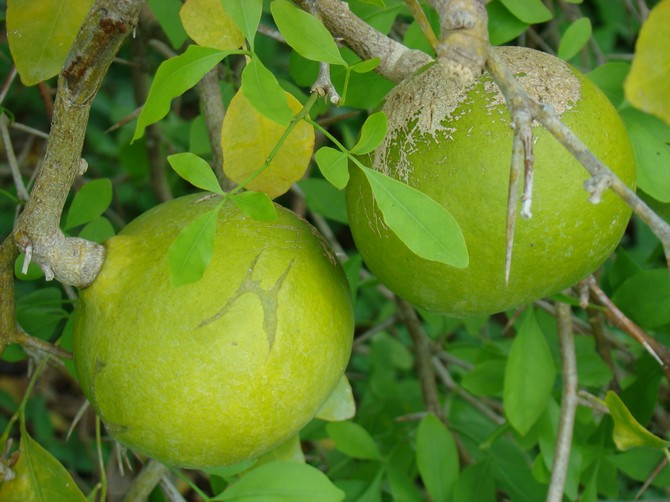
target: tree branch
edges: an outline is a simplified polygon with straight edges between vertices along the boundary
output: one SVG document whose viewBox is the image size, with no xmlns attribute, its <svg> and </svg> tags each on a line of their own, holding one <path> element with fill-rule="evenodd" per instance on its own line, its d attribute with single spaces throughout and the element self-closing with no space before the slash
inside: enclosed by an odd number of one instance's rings
<svg viewBox="0 0 670 502">
<path fill-rule="evenodd" d="M 14 276 L 14 263 L 19 253 L 11 234 L 0 245 L 0 357 L 8 345 L 14 343 L 18 334 L 15 313 Z"/>
<path fill-rule="evenodd" d="M 69 192 L 76 176 L 82 173 L 83 162 L 81 156 L 90 107 L 105 75 L 122 42 L 135 26 L 144 0 L 98 0 L 89 12 L 75 40 L 58 80 L 58 88 L 51 131 L 46 154 L 28 202 L 15 227 L 14 236 L 19 249 L 26 254 L 26 262 L 33 258 L 44 270 L 47 279 L 56 278 L 63 283 L 85 288 L 95 279 L 104 259 L 104 247 L 82 239 L 66 237 L 59 228 L 61 214 Z"/>
</svg>

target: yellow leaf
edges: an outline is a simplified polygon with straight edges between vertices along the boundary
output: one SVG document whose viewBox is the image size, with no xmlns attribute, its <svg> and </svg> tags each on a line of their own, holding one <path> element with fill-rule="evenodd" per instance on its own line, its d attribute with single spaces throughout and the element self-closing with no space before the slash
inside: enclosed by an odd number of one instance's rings
<svg viewBox="0 0 670 502">
<path fill-rule="evenodd" d="M 284 127 L 269 119 L 256 110 L 240 90 L 233 98 L 226 112 L 222 127 L 222 146 L 224 158 L 224 173 L 233 181 L 239 184 L 243 183 L 253 174 L 262 167 L 280 140 L 285 131 Z M 314 134 L 313 127 L 304 121 L 299 121 L 282 144 L 267 168 L 246 185 L 247 189 L 266 193 L 273 199 L 286 192 L 292 184 L 302 177 L 310 161 L 314 144 Z M 289 105 L 294 114 L 302 110 L 302 106 L 290 93 L 285 93 Z"/>
<path fill-rule="evenodd" d="M 9 0 L 7 4 L 6 24 L 9 47 L 18 72 L 24 85 L 28 86 L 33 85 L 52 77 L 60 72 L 77 33 L 94 0 L 45 0 L 41 1 L 27 0 Z"/>
<path fill-rule="evenodd" d="M 180 11 L 180 18 L 185 30 L 191 39 L 201 46 L 215 48 L 222 50 L 232 50 L 240 48 L 244 42 L 244 36 L 226 12 L 220 0 L 186 0 Z"/>
<path fill-rule="evenodd" d="M 670 38 L 670 0 L 663 0 L 652 9 L 648 18 L 641 28 L 631 69 L 624 86 L 627 99 L 636 107 L 660 118 L 670 125 L 670 53 L 668 49 L 668 42 Z"/>
</svg>

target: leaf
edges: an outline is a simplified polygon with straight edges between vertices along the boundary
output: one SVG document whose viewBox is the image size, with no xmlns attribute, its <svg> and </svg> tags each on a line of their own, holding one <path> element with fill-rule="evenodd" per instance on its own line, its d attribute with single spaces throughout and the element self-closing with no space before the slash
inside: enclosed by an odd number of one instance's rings
<svg viewBox="0 0 670 502">
<path fill-rule="evenodd" d="M 608 391 L 606 397 L 605 401 L 608 408 L 614 421 L 613 439 L 618 449 L 623 450 L 627 450 L 634 447 L 646 447 L 660 449 L 665 449 L 670 448 L 670 441 L 666 441 L 656 436 L 643 427 L 633 416 L 619 397 L 613 391 Z"/>
<path fill-rule="evenodd" d="M 379 66 L 381 60 L 376 57 L 368 60 L 364 60 L 354 64 L 349 67 L 350 70 L 359 73 L 367 73 L 372 71 Z"/>
<path fill-rule="evenodd" d="M 148 0 L 148 5 L 151 11 L 157 20 L 161 28 L 169 40 L 173 49 L 179 50 L 188 37 L 186 32 L 179 18 L 179 11 L 182 6 L 181 0 Z"/>
<path fill-rule="evenodd" d="M 171 245 L 168 252 L 168 257 L 172 281 L 175 287 L 196 282 L 202 277 L 212 257 L 216 226 L 220 205 L 216 208 L 196 218 L 180 232 Z"/>
<path fill-rule="evenodd" d="M 244 35 L 248 42 L 252 53 L 254 50 L 254 41 L 256 32 L 261 18 L 263 7 L 263 0 L 220 0 L 226 12 Z"/>
<path fill-rule="evenodd" d="M 417 464 L 421 478 L 432 500 L 437 502 L 450 500 L 453 489 L 459 476 L 459 465 L 458 452 L 453 438 L 450 432 L 442 422 L 434 414 L 430 413 L 423 418 L 418 427 L 416 440 Z"/>
<path fill-rule="evenodd" d="M 285 127 L 289 124 L 293 115 L 291 107 L 287 104 L 286 93 L 279 84 L 275 76 L 268 70 L 263 65 L 257 57 L 253 57 L 243 70 L 242 75 L 242 84 L 241 88 L 249 102 L 258 112 L 282 126 Z"/>
<path fill-rule="evenodd" d="M 461 383 L 464 388 L 476 396 L 501 396 L 502 394 L 506 361 L 502 359 L 489 359 L 478 364 L 470 371 L 463 376 Z"/>
<path fill-rule="evenodd" d="M 484 460 L 468 466 L 462 471 L 454 489 L 453 498 L 453 502 L 470 502 L 474 501 L 481 502 L 495 502 L 496 498 L 496 489 L 491 462 L 487 460 Z"/>
<path fill-rule="evenodd" d="M 7 2 L 6 23 L 6 32 L 13 61 L 24 85 L 29 86 L 34 85 L 56 75 L 61 71 L 69 51 L 80 28 L 93 3 L 93 0 L 11 0 Z"/>
<path fill-rule="evenodd" d="M 331 422 L 326 425 L 326 431 L 335 444 L 336 448 L 345 454 L 353 458 L 368 460 L 381 460 L 382 456 L 374 440 L 367 430 L 355 423 L 348 421 L 342 422 Z"/>
<path fill-rule="evenodd" d="M 112 200 L 112 184 L 109 178 L 103 178 L 88 182 L 82 186 L 80 190 L 76 193 L 68 211 L 65 223 L 64 229 L 69 230 L 73 228 L 90 222 L 100 217 L 109 206 Z"/>
<path fill-rule="evenodd" d="M 343 189 L 347 185 L 349 178 L 348 166 L 349 162 L 347 153 L 330 147 L 325 146 L 319 149 L 315 155 L 315 159 L 320 171 L 326 180 L 339 190 Z"/>
<path fill-rule="evenodd" d="M 108 219 L 103 216 L 100 216 L 85 225 L 79 233 L 80 238 L 99 243 L 102 243 L 109 238 L 115 235 L 116 233 L 112 224 Z"/>
<path fill-rule="evenodd" d="M 458 223 L 446 209 L 427 195 L 399 181 L 393 179 L 367 167 L 361 167 L 371 187 L 376 202 L 383 215 L 386 224 L 404 243 L 409 249 L 422 258 L 437 261 L 459 268 L 467 267 L 469 260 L 466 244 Z"/>
<path fill-rule="evenodd" d="M 260 501 L 282 500 L 300 502 L 312 502 L 317 500 L 321 502 L 341 502 L 345 496 L 344 492 L 335 486 L 323 472 L 307 464 L 285 461 L 274 461 L 260 466 L 249 471 L 240 479 L 231 485 L 222 493 L 211 500 L 226 501 L 230 500 L 241 501 Z"/>
<path fill-rule="evenodd" d="M 586 17 L 582 17 L 573 22 L 567 29 L 563 35 L 560 42 L 558 52 L 558 57 L 566 61 L 571 59 L 577 55 L 587 44 L 592 34 L 592 27 L 590 19 Z"/>
<path fill-rule="evenodd" d="M 287 0 L 274 0 L 271 4 L 271 12 L 279 30 L 291 47 L 306 59 L 333 64 L 346 66 L 347 64 L 342 57 L 339 50 L 330 33 L 319 19 L 296 7 Z"/>
<path fill-rule="evenodd" d="M 661 327 L 670 323 L 670 278 L 666 267 L 657 269 L 645 270 L 637 273 L 623 282 L 612 297 L 613 302 L 628 316 L 637 324 L 646 329 L 652 329 Z"/>
<path fill-rule="evenodd" d="M 274 461 L 287 461 L 304 463 L 305 459 L 300 440 L 300 436 L 298 432 L 268 452 L 258 457 L 253 465 L 257 466 Z"/>
<path fill-rule="evenodd" d="M 489 22 L 488 26 L 490 42 L 493 46 L 501 45 L 514 39 L 524 32 L 528 29 L 529 24 L 521 21 L 513 14 L 499 1 L 493 1 L 486 4 Z"/>
<path fill-rule="evenodd" d="M 520 325 L 510 351 L 506 367 L 504 381 L 503 402 L 506 416 L 510 423 L 522 436 L 526 434 L 544 411 L 551 394 L 555 381 L 556 371 L 553 359 L 544 335 L 536 319 L 533 311 L 529 310 Z"/>
<path fill-rule="evenodd" d="M 167 159 L 170 165 L 182 178 L 198 188 L 221 195 L 225 194 L 224 193 L 210 165 L 203 159 L 189 152 L 169 155 Z"/>
<path fill-rule="evenodd" d="M 369 116 L 364 123 L 361 129 L 361 134 L 358 141 L 351 150 L 351 153 L 358 155 L 363 155 L 371 152 L 376 149 L 379 144 L 383 141 L 387 131 L 388 122 L 385 113 L 380 111 Z"/>
<path fill-rule="evenodd" d="M 500 0 L 503 5 L 522 22 L 529 24 L 536 24 L 548 21 L 553 17 L 548 8 L 543 4 L 541 0 Z"/>
<path fill-rule="evenodd" d="M 630 70 L 630 64 L 619 62 L 609 62 L 599 66 L 592 71 L 588 73 L 588 77 L 602 90 L 616 108 L 620 107 L 624 99 L 624 94 L 623 83 Z"/>
<path fill-rule="evenodd" d="M 164 118 L 169 111 L 172 99 L 182 94 L 197 84 L 202 78 L 209 71 L 225 57 L 232 53 L 237 53 L 241 51 L 222 51 L 218 49 L 201 47 L 196 45 L 190 45 L 184 53 L 165 61 L 159 66 L 152 84 L 146 101 L 139 116 L 132 142 L 142 136 L 146 127 Z"/>
<path fill-rule="evenodd" d="M 262 192 L 245 191 L 240 193 L 229 196 L 239 209 L 256 220 L 263 221 L 274 221 L 277 217 L 276 207 L 266 193 Z"/>
<path fill-rule="evenodd" d="M 315 418 L 327 421 L 340 421 L 353 418 L 355 414 L 356 406 L 351 385 L 344 374 L 338 382 L 336 387 L 316 414 Z"/>
<path fill-rule="evenodd" d="M 635 109 L 629 108 L 622 111 L 621 115 L 623 119 L 633 147 L 636 162 L 638 187 L 659 201 L 666 203 L 670 202 L 670 144 L 670 128 L 658 118 Z"/>
<path fill-rule="evenodd" d="M 670 93 L 670 53 L 667 49 L 667 42 L 670 38 L 670 0 L 663 0 L 652 9 L 647 19 L 641 28 L 636 44 L 631 70 L 625 83 L 626 98 L 635 106 L 640 109 L 656 116 L 670 124 L 670 101 L 668 97 Z"/>
<path fill-rule="evenodd" d="M 186 31 L 191 39 L 195 41 L 198 45 L 225 50 L 239 49 L 244 43 L 244 35 L 226 12 L 220 0 L 187 0 L 180 9 L 179 16 Z"/>
<path fill-rule="evenodd" d="M 348 219 L 345 204 L 345 197 L 343 192 L 337 189 L 330 183 L 323 179 L 317 178 L 306 178 L 298 182 L 298 186 L 302 189 L 309 210 L 337 222 L 348 224 Z"/>
<path fill-rule="evenodd" d="M 224 157 L 224 171 L 228 178 L 239 184 L 246 183 L 245 188 L 266 193 L 273 199 L 286 192 L 294 182 L 302 177 L 311 159 L 315 136 L 313 127 L 305 121 L 298 122 L 284 141 L 265 170 L 249 181 L 264 165 L 284 134 L 285 128 L 261 114 L 252 106 L 242 91 L 238 91 L 230 103 L 223 121 L 221 137 Z M 290 107 L 297 114 L 303 107 L 291 94 L 284 93 Z"/>
<path fill-rule="evenodd" d="M 15 474 L 15 479 L 4 481 L 0 486 L 0 501 L 9 502 L 86 502 L 86 498 L 80 490 L 71 476 L 61 463 L 29 435 L 22 420 L 21 425 L 21 438 L 18 461 L 12 468 Z"/>
</svg>

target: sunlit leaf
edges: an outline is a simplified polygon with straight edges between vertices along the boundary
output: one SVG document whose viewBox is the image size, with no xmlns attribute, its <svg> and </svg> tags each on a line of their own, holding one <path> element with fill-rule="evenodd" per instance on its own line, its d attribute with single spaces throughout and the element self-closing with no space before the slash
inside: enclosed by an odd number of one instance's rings
<svg viewBox="0 0 670 502">
<path fill-rule="evenodd" d="M 366 73 L 371 71 L 375 69 L 381 62 L 379 58 L 372 58 L 372 59 L 361 61 L 350 66 L 350 70 L 359 73 Z"/>
<path fill-rule="evenodd" d="M 287 102 L 286 92 L 282 89 L 273 73 L 268 70 L 255 56 L 249 62 L 244 69 L 242 73 L 242 84 L 241 88 L 249 102 L 258 112 L 282 126 L 286 127 L 289 123 L 293 115 L 293 111 Z"/>
<path fill-rule="evenodd" d="M 200 188 L 207 191 L 222 195 L 224 193 L 210 165 L 203 159 L 189 152 L 169 155 L 167 159 L 170 165 L 177 173 L 181 177 L 196 187 Z"/>
<path fill-rule="evenodd" d="M 655 115 L 670 124 L 670 51 L 668 51 L 668 40 L 670 40 L 670 0 L 663 0 L 654 7 L 642 27 L 637 41 L 631 70 L 625 83 L 626 98 L 635 106 L 642 110 Z"/>
<path fill-rule="evenodd" d="M 50 453 L 31 437 L 30 437 L 22 421 L 21 426 L 21 439 L 17 464 L 12 467 L 15 477 L 0 484 L 0 501 L 9 502 L 86 502 L 86 498 L 64 466 Z"/>
<path fill-rule="evenodd" d="M 375 201 L 383 215 L 385 224 L 398 236 L 411 251 L 423 258 L 440 262 L 459 268 L 468 267 L 469 258 L 465 241 L 458 223 L 446 209 L 427 195 L 399 181 L 393 179 L 369 168 L 362 168 L 365 175 L 372 189 Z"/>
<path fill-rule="evenodd" d="M 224 171 L 229 178 L 239 184 L 244 183 L 262 168 L 282 137 L 286 129 L 263 115 L 253 107 L 242 91 L 238 91 L 228 107 L 222 126 L 222 146 L 224 157 Z M 295 126 L 275 154 L 267 168 L 246 184 L 245 188 L 266 193 L 273 199 L 286 192 L 292 184 L 302 177 L 311 159 L 315 136 L 312 125 L 300 120 Z M 291 95 L 284 93 L 290 107 L 297 114 L 302 108 L 301 104 Z"/>
<path fill-rule="evenodd" d="M 196 218 L 178 234 L 168 251 L 168 258 L 173 286 L 180 286 L 198 281 L 204 273 L 212 257 L 216 226 L 220 205 L 216 208 Z"/>
<path fill-rule="evenodd" d="M 244 36 L 240 30 L 227 13 L 220 0 L 187 0 L 183 5 L 180 11 L 180 17 L 183 25 L 190 38 L 200 45 L 225 50 L 239 49 L 244 43 Z"/>
<path fill-rule="evenodd" d="M 558 52 L 558 57 L 565 60 L 569 60 L 576 56 L 587 44 L 591 36 L 592 28 L 590 18 L 583 17 L 573 22 L 567 29 L 563 35 L 560 42 Z"/>
<path fill-rule="evenodd" d="M 505 371 L 503 401 L 506 416 L 511 424 L 521 435 L 525 435 L 545 410 L 555 382 L 556 368 L 548 344 L 532 310 L 529 310 L 519 327 L 510 351 Z"/>
<path fill-rule="evenodd" d="M 328 421 L 339 421 L 353 418 L 356 408 L 351 385 L 344 374 L 340 379 L 336 387 L 329 397 L 316 414 L 316 418 Z"/>
<path fill-rule="evenodd" d="M 423 482 L 433 501 L 445 501 L 449 500 L 459 475 L 459 461 L 457 448 L 451 433 L 443 423 L 434 414 L 428 414 L 422 419 L 417 430 L 417 466 Z"/>
<path fill-rule="evenodd" d="M 330 33 L 319 19 L 298 8 L 286 0 L 274 0 L 271 5 L 271 11 L 277 26 L 289 45 L 297 52 L 304 57 L 311 60 L 347 66 L 342 56 Z"/>
<path fill-rule="evenodd" d="M 256 32 L 261 18 L 263 7 L 263 0 L 220 0 L 226 12 L 241 31 L 249 43 L 252 53 L 254 50 L 254 41 Z"/>
<path fill-rule="evenodd" d="M 220 494 L 210 500 L 225 501 L 229 500 L 244 501 L 278 501 L 282 500 L 300 502 L 340 502 L 344 499 L 345 494 L 331 482 L 323 472 L 308 464 L 286 461 L 274 461 L 260 466 L 249 471 Z"/>
<path fill-rule="evenodd" d="M 274 204 L 266 193 L 262 192 L 245 191 L 231 196 L 230 197 L 236 206 L 246 214 L 259 221 L 274 221 L 277 217 L 277 213 Z"/>
<path fill-rule="evenodd" d="M 68 53 L 84 19 L 93 4 L 93 0 L 9 0 L 7 4 L 6 21 L 6 32 L 10 50 L 19 75 L 23 84 L 28 86 L 36 84 L 58 74 L 62 68 Z"/>
<path fill-rule="evenodd" d="M 348 421 L 342 422 L 331 422 L 326 425 L 326 429 L 330 437 L 334 442 L 337 449 L 349 456 L 353 458 L 369 460 L 381 460 L 382 456 L 374 440 L 368 431 L 364 429 L 361 425 Z"/>
<path fill-rule="evenodd" d="M 133 141 L 141 137 L 146 127 L 164 118 L 169 111 L 171 102 L 175 97 L 179 96 L 197 84 L 202 78 L 209 71 L 225 57 L 232 52 L 217 49 L 190 45 L 183 54 L 164 61 L 159 67 L 152 83 L 147 100 L 141 111 L 133 138 Z"/>
<path fill-rule="evenodd" d="M 613 391 L 608 391 L 605 401 L 607 406 L 614 421 L 613 439 L 618 449 L 625 450 L 635 447 L 647 447 L 661 449 L 665 449 L 670 448 L 670 442 L 662 439 L 656 436 L 643 427 L 633 416 L 619 397 Z"/>
<path fill-rule="evenodd" d="M 372 152 L 383 140 L 386 134 L 388 123 L 386 116 L 383 112 L 376 112 L 367 118 L 362 127 L 360 137 L 358 141 L 351 150 L 352 154 L 361 155 Z"/>
<path fill-rule="evenodd" d="M 65 229 L 68 230 L 73 228 L 90 222 L 101 216 L 104 211 L 108 208 L 112 200 L 112 182 L 107 178 L 102 178 L 85 183 L 76 194 L 69 208 L 65 222 Z"/>
<path fill-rule="evenodd" d="M 347 153 L 331 147 L 326 146 L 319 149 L 315 155 L 315 160 L 319 168 L 325 179 L 338 189 L 342 189 L 347 185 L 349 178 L 348 166 L 349 162 Z"/>
</svg>

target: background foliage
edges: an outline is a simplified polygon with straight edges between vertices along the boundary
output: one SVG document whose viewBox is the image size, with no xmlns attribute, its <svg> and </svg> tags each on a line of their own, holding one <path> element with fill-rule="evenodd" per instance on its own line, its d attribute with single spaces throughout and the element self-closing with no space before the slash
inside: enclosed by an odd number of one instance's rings
<svg viewBox="0 0 670 502">
<path fill-rule="evenodd" d="M 347 151 L 363 155 L 375 144 L 379 105 L 393 84 L 371 71 L 375 62 L 362 62 L 349 49 L 337 46 L 325 29 L 287 1 L 237 3 L 225 16 L 217 0 L 150 0 L 134 38 L 127 40 L 93 104 L 83 155 L 90 169 L 77 181 L 61 222 L 64 232 L 102 242 L 136 216 L 168 197 L 192 192 L 195 186 L 216 192 L 222 189 L 200 158 L 210 162 L 212 154 L 194 86 L 215 65 L 227 113 L 222 140 L 228 177 L 240 182 L 251 174 L 234 161 L 235 144 L 254 138 L 252 121 L 268 130 L 252 147 L 260 153 L 251 169 L 259 167 L 276 144 L 294 114 L 307 102 L 316 133 L 289 136 L 272 178 L 256 178 L 255 191 L 272 190 L 279 202 L 308 217 L 347 254 L 345 265 L 356 300 L 357 329 L 348 375 L 356 402 L 356 417 L 343 421 L 314 420 L 302 431 L 299 441 L 256 463 L 208 472 L 172 471 L 150 500 L 178 500 L 170 485 L 190 500 L 263 500 L 263 489 L 301 501 L 295 487 L 303 488 L 304 500 L 537 501 L 545 498 L 552 468 L 562 392 L 561 361 L 555 315 L 555 300 L 572 302 L 580 397 L 565 493 L 565 500 L 667 500 L 670 496 L 668 382 L 658 362 L 624 330 L 609 322 L 608 309 L 594 304 L 585 309 L 563 296 L 491 317 L 455 319 L 422 312 L 418 321 L 429 336 L 430 360 L 420 360 L 408 320 L 362 264 L 350 236 L 341 188 L 346 184 Z M 670 2 L 593 0 L 587 1 L 494 0 L 487 5 L 492 44 L 522 44 L 554 53 L 588 73 L 618 108 L 631 135 L 638 163 L 640 195 L 666 219 L 670 213 L 670 129 L 667 112 L 670 76 L 668 61 Z M 33 480 L 0 486 L 1 500 L 93 500 L 103 492 L 109 501 L 122 499 L 145 461 L 110 441 L 85 403 L 69 360 L 46 359 L 43 353 L 13 344 L 0 361 L 0 419 L 2 464 Z M 15 0 L 1 3 L 0 75 L 4 84 L 2 108 L 25 183 L 31 184 L 44 152 L 57 73 L 90 1 L 41 2 Z M 644 224 L 634 217 L 620 248 L 598 273 L 598 284 L 620 310 L 664 346 L 670 346 L 670 284 L 661 246 Z M 21 256 L 16 265 L 17 320 L 28 334 L 71 350 L 70 320 L 77 292 L 46 280 L 35 266 L 21 273 Z M 413 48 L 433 52 L 401 0 L 349 0 L 350 9 L 368 23 Z M 5 160 L 0 163 L 0 236 L 9 236 L 21 201 Z M 344 99 L 341 107 L 307 99 L 321 60 L 331 63 L 332 80 Z M 437 375 L 442 418 L 426 412 L 419 367 L 431 364 Z M 267 216 L 267 198 L 241 196 L 238 203 L 261 217 Z M 183 283 L 198 279 L 192 265 L 182 263 L 172 271 Z M 652 6 L 656 29 L 641 36 L 641 24 Z M 292 171 L 300 155 L 309 166 L 307 173 Z M 239 49 L 243 35 L 249 43 L 249 64 Z M 12 27 L 30 25 L 29 35 L 18 37 Z M 22 81 L 10 84 L 14 64 Z M 271 36 L 277 28 L 290 46 Z M 254 15 L 260 20 L 262 32 L 255 35 Z M 436 13 L 424 8 L 436 30 Z M 294 462 L 301 447 L 307 463 Z"/>
</svg>

